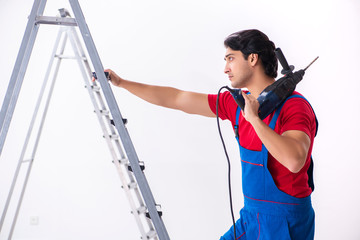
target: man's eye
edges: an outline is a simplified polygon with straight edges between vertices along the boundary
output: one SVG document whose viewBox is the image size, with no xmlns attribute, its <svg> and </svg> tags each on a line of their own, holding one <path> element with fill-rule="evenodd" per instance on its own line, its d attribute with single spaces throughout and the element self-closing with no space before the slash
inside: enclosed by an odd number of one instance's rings
<svg viewBox="0 0 360 240">
<path fill-rule="evenodd" d="M 228 58 L 230 62 L 231 61 L 233 60 L 233 57 L 230 57 Z"/>
</svg>

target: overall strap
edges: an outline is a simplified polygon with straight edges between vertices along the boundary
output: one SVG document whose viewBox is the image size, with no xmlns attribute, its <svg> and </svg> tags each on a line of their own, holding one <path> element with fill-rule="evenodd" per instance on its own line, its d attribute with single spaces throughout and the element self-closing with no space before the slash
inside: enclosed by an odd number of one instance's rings
<svg viewBox="0 0 360 240">
<path fill-rule="evenodd" d="M 315 117 L 316 125 L 316 129 L 315 136 L 317 135 L 318 129 L 318 121 L 314 110 L 311 105 L 307 100 L 305 97 L 295 94 L 297 95 L 293 95 L 287 98 L 283 104 L 278 108 L 277 109 L 269 125 L 273 130 L 275 127 L 276 122 L 282 108 L 285 102 L 290 99 L 296 97 L 301 98 L 307 101 L 312 109 L 314 113 Z M 238 131 L 239 126 L 238 125 L 241 108 L 239 107 L 237 107 L 236 116 L 236 122 L 234 126 L 235 136 L 238 140 L 239 134 L 239 129 Z"/>
<path fill-rule="evenodd" d="M 318 127 L 318 121 L 314 110 L 311 105 L 307 100 L 306 98 L 300 95 L 296 94 L 297 95 L 292 95 L 286 99 L 284 103 L 279 107 L 277 108 L 275 113 L 274 114 L 269 125 L 270 128 L 274 130 L 278 117 L 285 102 L 290 99 L 296 97 L 301 98 L 307 101 L 312 109 L 314 113 L 315 117 L 316 125 L 316 129 L 315 136 L 317 135 Z M 311 155 L 311 160 L 309 168 L 307 172 L 308 176 L 308 183 L 313 192 L 314 190 L 313 171 L 314 165 L 312 156 Z M 234 128 L 236 140 L 239 141 L 239 127 L 238 122 L 239 124 L 239 118 L 241 110 L 241 108 L 239 107 L 237 107 L 236 116 L 236 122 Z"/>
<path fill-rule="evenodd" d="M 234 126 L 235 136 L 235 137 L 239 142 L 239 125 L 238 125 L 240 113 L 241 111 L 241 109 L 238 105 L 236 113 L 236 122 Z M 249 92 L 246 93 L 247 95 L 251 93 Z"/>
<path fill-rule="evenodd" d="M 318 127 L 318 121 L 314 110 L 308 100 L 304 97 L 300 95 L 296 94 L 294 95 L 292 95 L 286 99 L 284 103 L 277 109 L 273 117 L 269 126 L 270 127 L 273 129 L 275 128 L 275 125 L 278 117 L 283 106 L 286 101 L 292 98 L 299 97 L 297 98 L 301 98 L 307 101 L 312 109 L 313 112 L 315 116 L 316 125 L 316 129 L 315 136 L 317 135 Z M 315 187 L 314 185 L 313 176 L 313 171 L 314 165 L 312 155 L 311 158 L 310 165 L 307 172 L 308 176 L 308 183 L 313 192 Z"/>
<path fill-rule="evenodd" d="M 297 97 L 297 98 L 301 98 L 308 102 L 308 103 L 312 109 L 313 112 L 315 116 L 316 126 L 315 136 L 317 135 L 318 129 L 318 121 L 314 110 L 309 101 L 304 97 L 300 95 L 296 94 L 294 95 L 292 95 L 286 99 L 284 103 L 279 107 L 277 109 L 273 117 L 269 126 L 270 127 L 273 129 L 274 129 L 276 122 L 277 119 L 283 106 L 287 100 Z"/>
<path fill-rule="evenodd" d="M 239 130 L 238 127 L 239 129 L 238 121 L 239 123 L 239 118 L 241 110 L 241 109 L 238 105 L 236 113 L 236 122 L 234 126 L 235 136 L 238 141 L 239 137 Z"/>
</svg>

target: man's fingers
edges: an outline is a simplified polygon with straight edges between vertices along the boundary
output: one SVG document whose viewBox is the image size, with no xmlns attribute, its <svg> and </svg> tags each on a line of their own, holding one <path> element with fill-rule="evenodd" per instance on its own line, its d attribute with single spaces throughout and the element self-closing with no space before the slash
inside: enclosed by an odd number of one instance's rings
<svg viewBox="0 0 360 240">
<path fill-rule="evenodd" d="M 246 102 L 246 99 L 249 99 L 247 97 L 248 93 L 247 95 L 244 91 L 242 91 L 242 95 Z"/>
<path fill-rule="evenodd" d="M 112 80 L 112 76 L 113 78 L 114 72 L 110 69 L 105 69 L 104 71 L 108 73 L 108 78 L 111 82 Z"/>
<path fill-rule="evenodd" d="M 243 91 L 242 92 L 242 96 L 244 97 L 245 101 L 249 101 L 254 97 L 250 94 L 248 94 Z"/>
</svg>

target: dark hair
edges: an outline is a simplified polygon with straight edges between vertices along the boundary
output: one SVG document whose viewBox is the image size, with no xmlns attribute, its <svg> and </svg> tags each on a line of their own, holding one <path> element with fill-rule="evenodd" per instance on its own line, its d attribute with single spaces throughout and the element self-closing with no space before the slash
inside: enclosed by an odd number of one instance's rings
<svg viewBox="0 0 360 240">
<path fill-rule="evenodd" d="M 226 38 L 224 42 L 225 47 L 229 47 L 233 50 L 240 50 L 243 54 L 245 59 L 247 60 L 249 55 L 252 53 L 258 54 L 261 61 L 265 70 L 265 74 L 276 79 L 277 75 L 278 64 L 274 49 L 275 51 L 275 44 L 271 41 L 269 39 L 265 34 L 258 30 L 254 29 L 245 30 L 233 33 Z"/>
</svg>

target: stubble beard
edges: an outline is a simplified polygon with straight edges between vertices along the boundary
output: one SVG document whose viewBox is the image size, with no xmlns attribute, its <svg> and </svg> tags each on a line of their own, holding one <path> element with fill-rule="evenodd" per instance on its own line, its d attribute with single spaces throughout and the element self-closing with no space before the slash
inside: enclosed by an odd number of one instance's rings
<svg viewBox="0 0 360 240">
<path fill-rule="evenodd" d="M 231 86 L 234 88 L 246 88 L 248 85 L 250 81 L 250 77 L 248 76 L 244 76 L 242 77 L 237 80 L 231 82 Z"/>
</svg>

